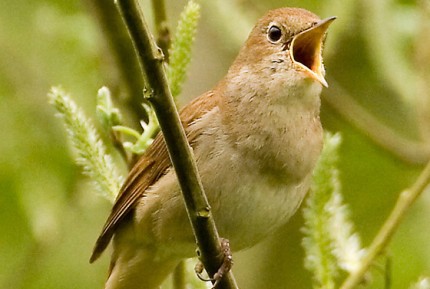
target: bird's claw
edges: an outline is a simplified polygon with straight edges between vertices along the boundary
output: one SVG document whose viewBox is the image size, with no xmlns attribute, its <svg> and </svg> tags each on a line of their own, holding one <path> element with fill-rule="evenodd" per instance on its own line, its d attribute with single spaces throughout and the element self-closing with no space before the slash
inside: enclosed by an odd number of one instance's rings
<svg viewBox="0 0 430 289">
<path fill-rule="evenodd" d="M 217 273 L 214 274 L 213 279 L 215 281 L 213 284 L 213 288 L 215 288 L 218 284 L 224 275 L 230 271 L 233 264 L 232 254 L 231 251 L 229 241 L 230 240 L 222 238 L 221 241 L 221 245 L 223 257 L 223 261 L 220 267 L 217 272 Z"/>
<path fill-rule="evenodd" d="M 195 266 L 194 270 L 197 276 L 200 280 L 205 282 L 212 281 L 210 278 L 206 278 L 202 276 L 202 274 L 204 269 L 204 265 L 203 264 L 199 259 L 197 263 Z"/>
<path fill-rule="evenodd" d="M 223 261 L 217 272 L 214 274 L 213 278 L 203 278 L 202 274 L 204 267 L 203 263 L 199 260 L 194 269 L 195 269 L 196 274 L 199 279 L 206 282 L 211 281 L 213 284 L 212 289 L 216 287 L 219 283 L 225 274 L 229 272 L 230 271 L 233 264 L 232 254 L 231 251 L 229 241 L 228 239 L 221 238 L 221 246 L 223 257 Z"/>
</svg>

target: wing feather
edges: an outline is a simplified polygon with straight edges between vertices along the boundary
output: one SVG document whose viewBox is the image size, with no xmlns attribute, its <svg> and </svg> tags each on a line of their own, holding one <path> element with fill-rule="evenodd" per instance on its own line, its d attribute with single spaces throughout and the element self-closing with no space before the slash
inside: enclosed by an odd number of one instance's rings
<svg viewBox="0 0 430 289">
<path fill-rule="evenodd" d="M 171 167 L 171 163 L 162 133 L 159 133 L 151 145 L 138 161 L 130 172 L 125 182 L 120 191 L 109 216 L 95 245 L 90 261 L 92 263 L 99 257 L 106 248 L 119 225 L 129 216 L 138 200 L 143 197 L 147 188 L 153 184 Z M 192 147 L 194 141 L 202 132 L 190 132 L 188 128 L 194 122 L 217 105 L 219 100 L 211 90 L 197 98 L 181 110 L 180 115 L 183 125 L 187 134 L 188 140 Z"/>
</svg>

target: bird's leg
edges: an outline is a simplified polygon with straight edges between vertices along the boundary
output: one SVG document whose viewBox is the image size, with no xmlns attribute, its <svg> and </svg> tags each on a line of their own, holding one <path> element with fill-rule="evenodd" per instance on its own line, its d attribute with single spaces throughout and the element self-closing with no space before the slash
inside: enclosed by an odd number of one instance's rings
<svg viewBox="0 0 430 289">
<path fill-rule="evenodd" d="M 203 271 L 204 267 L 203 263 L 199 260 L 195 267 L 195 272 L 199 279 L 206 282 L 209 281 L 213 282 L 213 287 L 211 288 L 215 288 L 218 284 L 224 275 L 230 271 L 233 264 L 232 254 L 231 251 L 229 241 L 228 239 L 221 238 L 221 246 L 223 257 L 223 261 L 217 272 L 214 274 L 213 278 L 208 278 L 210 279 L 205 278 L 201 275 Z"/>
<path fill-rule="evenodd" d="M 212 284 L 214 289 L 220 281 L 224 275 L 230 271 L 233 264 L 232 253 L 230 248 L 230 244 L 228 239 L 221 238 L 221 245 L 223 257 L 223 261 L 220 267 L 213 277 L 213 281 L 216 281 Z"/>
</svg>

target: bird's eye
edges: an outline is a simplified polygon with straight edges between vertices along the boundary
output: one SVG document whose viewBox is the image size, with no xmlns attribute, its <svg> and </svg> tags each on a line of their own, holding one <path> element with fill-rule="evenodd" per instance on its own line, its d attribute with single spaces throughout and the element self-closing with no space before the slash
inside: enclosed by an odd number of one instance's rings
<svg viewBox="0 0 430 289">
<path fill-rule="evenodd" d="M 272 25 L 269 29 L 267 33 L 267 34 L 269 41 L 273 42 L 273 43 L 277 42 L 281 39 L 282 35 L 282 31 L 281 30 L 278 26 L 274 25 Z"/>
</svg>

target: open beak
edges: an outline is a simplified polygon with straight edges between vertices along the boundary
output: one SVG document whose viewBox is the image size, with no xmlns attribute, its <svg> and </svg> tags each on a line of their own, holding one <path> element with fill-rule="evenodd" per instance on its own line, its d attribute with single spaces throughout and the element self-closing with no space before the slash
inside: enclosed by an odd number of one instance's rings
<svg viewBox="0 0 430 289">
<path fill-rule="evenodd" d="M 315 25 L 310 28 L 305 30 L 294 36 L 294 37 L 291 43 L 290 54 L 294 63 L 302 68 L 314 79 L 321 83 L 323 86 L 328 87 L 327 82 L 324 77 L 324 70 L 322 62 L 322 52 L 324 37 L 329 26 L 337 17 L 330 17 L 320 21 Z"/>
</svg>

